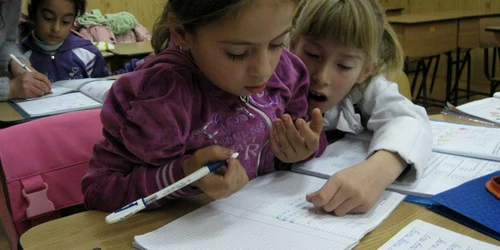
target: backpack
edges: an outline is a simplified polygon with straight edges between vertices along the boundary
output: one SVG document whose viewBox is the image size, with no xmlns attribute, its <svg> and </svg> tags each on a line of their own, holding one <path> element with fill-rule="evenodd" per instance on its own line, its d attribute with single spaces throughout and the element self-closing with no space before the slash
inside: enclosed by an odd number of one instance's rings
<svg viewBox="0 0 500 250">
<path fill-rule="evenodd" d="M 39 119 L 0 130 L 0 167 L 1 172 L 0 181 L 0 218 L 12 249 L 19 249 L 19 236 L 35 225 L 78 211 L 83 211 L 83 195 L 81 191 L 81 179 L 87 171 L 89 159 L 94 143 L 102 138 L 102 126 L 99 115 L 100 109 L 95 109 L 62 114 Z"/>
</svg>

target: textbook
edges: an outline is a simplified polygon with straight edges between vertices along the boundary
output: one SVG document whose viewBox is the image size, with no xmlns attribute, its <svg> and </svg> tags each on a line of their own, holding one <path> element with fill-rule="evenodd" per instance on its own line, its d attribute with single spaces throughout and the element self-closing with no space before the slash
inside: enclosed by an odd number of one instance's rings
<svg viewBox="0 0 500 250">
<path fill-rule="evenodd" d="M 324 179 L 295 173 L 287 171 L 278 171 L 252 180 L 241 190 L 227 198 L 214 201 L 184 216 L 179 218 L 152 232 L 134 237 L 133 246 L 138 249 L 158 250 L 163 249 L 352 249 L 369 232 L 381 224 L 400 203 L 404 199 L 404 195 L 392 192 L 386 191 L 374 207 L 368 212 L 364 214 L 350 214 L 340 217 L 316 208 L 305 200 L 306 194 L 316 191 L 325 183 Z"/>
<path fill-rule="evenodd" d="M 96 108 L 101 107 L 108 92 L 115 80 L 87 78 L 88 79 L 80 79 L 59 81 L 52 84 L 52 93 L 41 97 L 10 101 L 10 104 L 20 113 L 27 118 L 44 116 L 57 114 L 80 110 Z"/>
<path fill-rule="evenodd" d="M 450 115 L 484 124 L 497 127 L 500 127 L 500 92 L 496 92 L 492 97 L 486 98 L 479 100 L 470 102 L 456 107 L 449 103 L 446 104 L 445 109 L 441 112 L 444 114 Z"/>
<path fill-rule="evenodd" d="M 491 173 L 500 170 L 500 128 L 494 128 L 436 121 L 431 121 L 433 132 L 433 151 L 428 164 L 421 175 L 421 179 L 414 187 L 395 183 L 389 186 L 388 190 L 399 192 L 405 194 L 427 198 L 455 187 L 465 182 Z M 323 155 L 302 164 L 292 166 L 292 171 L 324 178 L 328 178 L 337 172 L 362 162 L 368 157 L 368 150 L 371 138 L 371 134 L 365 133 L 358 136 L 348 134 L 342 139 L 328 146 Z"/>
<path fill-rule="evenodd" d="M 399 250 L 422 249 L 440 249 L 444 250 L 451 249 L 484 250 L 494 250 L 499 249 L 499 247 L 446 229 L 420 220 L 415 220 L 409 224 L 378 249 L 381 250 Z"/>
</svg>

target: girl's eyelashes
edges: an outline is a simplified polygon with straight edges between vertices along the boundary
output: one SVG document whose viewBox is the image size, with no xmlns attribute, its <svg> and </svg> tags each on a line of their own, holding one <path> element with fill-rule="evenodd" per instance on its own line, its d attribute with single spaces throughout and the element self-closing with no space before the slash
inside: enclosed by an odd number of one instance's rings
<svg viewBox="0 0 500 250">
<path fill-rule="evenodd" d="M 275 50 L 281 49 L 285 47 L 285 43 L 283 42 L 279 43 L 281 44 L 271 44 L 269 45 L 270 49 Z"/>
<path fill-rule="evenodd" d="M 352 69 L 354 67 L 347 66 L 342 64 L 338 64 L 339 68 L 340 68 L 345 71 L 348 71 Z"/>
<path fill-rule="evenodd" d="M 234 61 L 243 60 L 247 57 L 248 53 L 248 51 L 243 52 L 245 53 L 238 54 L 234 54 L 229 52 L 225 52 L 226 56 L 231 60 Z M 270 50 L 279 50 L 285 47 L 285 43 L 283 42 L 279 44 L 270 44 L 269 47 Z"/>
<path fill-rule="evenodd" d="M 306 50 L 304 50 L 305 54 L 310 57 L 313 58 L 319 58 L 319 55 L 312 53 Z"/>
<path fill-rule="evenodd" d="M 226 51 L 226 55 L 230 60 L 235 61 L 246 59 L 244 58 L 247 56 L 247 52 L 245 52 L 241 54 L 238 55 L 227 52 Z"/>
</svg>

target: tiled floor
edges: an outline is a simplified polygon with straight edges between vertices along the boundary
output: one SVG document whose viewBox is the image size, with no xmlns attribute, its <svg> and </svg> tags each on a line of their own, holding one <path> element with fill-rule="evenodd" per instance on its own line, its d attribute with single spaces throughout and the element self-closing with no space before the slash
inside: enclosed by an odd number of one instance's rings
<svg viewBox="0 0 500 250">
<path fill-rule="evenodd" d="M 445 78 L 441 77 L 437 77 L 433 92 L 433 93 L 429 95 L 431 98 L 443 100 L 445 95 Z M 489 92 L 489 84 L 472 84 L 472 90 L 483 92 Z M 9 245 L 6 237 L 4 233 L 0 229 L 0 249 L 9 249 Z M 429 115 L 436 114 L 440 113 L 443 108 L 441 107 L 428 107 L 427 111 Z M 480 99 L 486 97 L 483 95 L 476 95 L 469 100 L 475 100 Z M 467 103 L 467 99 L 459 99 L 459 104 Z M 465 88 L 466 84 L 465 82 L 461 82 L 460 85 L 461 88 Z M 413 76 L 409 75 L 410 82 Z M 0 226 L 1 229 L 1 223 Z"/>
</svg>

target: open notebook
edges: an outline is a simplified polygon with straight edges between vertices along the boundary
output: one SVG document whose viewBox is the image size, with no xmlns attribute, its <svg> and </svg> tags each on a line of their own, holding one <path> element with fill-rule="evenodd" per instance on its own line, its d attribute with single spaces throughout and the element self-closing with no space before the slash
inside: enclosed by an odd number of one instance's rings
<svg viewBox="0 0 500 250">
<path fill-rule="evenodd" d="M 365 214 L 349 215 L 338 217 L 321 211 L 305 200 L 306 194 L 316 191 L 325 183 L 325 179 L 289 172 L 276 172 L 252 180 L 241 190 L 228 198 L 212 202 L 152 232 L 134 237 L 133 247 L 140 249 L 156 250 L 163 249 L 350 249 L 357 245 L 363 236 L 378 226 L 397 206 L 404 199 L 403 195 L 391 192 L 385 192 L 373 209 Z"/>
<path fill-rule="evenodd" d="M 441 192 L 448 190 L 468 181 L 496 171 L 500 170 L 500 128 L 492 128 L 435 121 L 431 121 L 433 132 L 433 152 L 427 166 L 422 173 L 420 182 L 415 186 L 409 186 L 393 184 L 388 187 L 389 190 L 422 197 L 429 197 Z M 371 135 L 363 134 L 359 136 L 348 135 L 344 138 L 328 146 L 323 156 L 302 164 L 293 166 L 292 171 L 324 178 L 328 178 L 337 172 L 364 161 L 367 157 Z"/>
<path fill-rule="evenodd" d="M 49 94 L 41 97 L 22 100 L 17 100 L 9 102 L 26 117 L 36 117 L 56 114 L 74 111 L 101 107 L 108 92 L 115 80 L 105 79 L 98 79 L 89 78 L 85 79 L 68 80 L 55 82 L 54 81 L 52 90 L 53 94 Z"/>
<path fill-rule="evenodd" d="M 498 250 L 500 247 L 484 242 L 472 238 L 434 225 L 420 220 L 415 220 L 405 227 L 382 246 L 378 250 L 405 250 L 424 249 L 447 250 L 452 249 L 475 250 Z"/>
<path fill-rule="evenodd" d="M 493 126 L 500 127 L 500 92 L 496 92 L 492 97 L 474 101 L 461 105 L 456 107 L 449 103 L 448 102 L 442 113 L 455 116 L 465 119 L 471 120 L 476 122 L 483 123 Z"/>
</svg>

